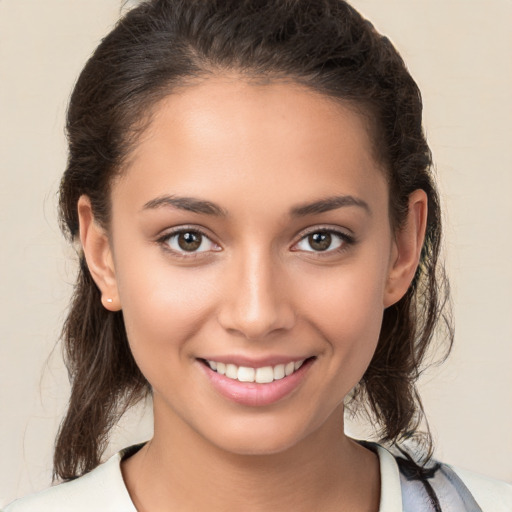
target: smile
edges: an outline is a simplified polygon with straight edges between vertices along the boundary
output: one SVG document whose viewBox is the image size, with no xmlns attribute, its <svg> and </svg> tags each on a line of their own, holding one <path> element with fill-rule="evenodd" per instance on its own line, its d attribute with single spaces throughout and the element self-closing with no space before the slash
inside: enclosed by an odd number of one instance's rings
<svg viewBox="0 0 512 512">
<path fill-rule="evenodd" d="M 284 360 L 278 361 L 267 361 L 261 366 L 254 362 L 240 360 L 240 365 L 225 361 L 216 361 L 212 359 L 198 359 L 199 366 L 215 391 L 231 401 L 244 406 L 256 407 L 269 406 L 292 394 L 301 386 L 315 361 L 316 357 L 312 356 L 305 359 L 288 361 Z"/>
<path fill-rule="evenodd" d="M 219 374 L 223 375 L 227 378 L 241 382 L 266 384 L 264 383 L 271 383 L 276 380 L 279 380 L 291 375 L 301 367 L 305 360 L 293 361 L 286 364 L 280 364 L 273 366 L 267 366 L 256 368 L 242 366 L 238 366 L 234 364 L 227 364 L 210 360 L 205 361 L 211 369 Z"/>
</svg>

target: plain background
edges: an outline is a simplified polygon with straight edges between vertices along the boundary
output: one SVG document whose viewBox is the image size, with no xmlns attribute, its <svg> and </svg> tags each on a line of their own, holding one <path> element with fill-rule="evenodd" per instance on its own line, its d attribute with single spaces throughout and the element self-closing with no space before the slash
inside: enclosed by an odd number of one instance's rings
<svg viewBox="0 0 512 512">
<path fill-rule="evenodd" d="M 424 93 L 426 130 L 437 166 L 445 212 L 446 256 L 453 289 L 456 341 L 452 357 L 443 367 L 430 370 L 421 381 L 425 405 L 437 445 L 438 459 L 512 482 L 512 226 L 512 61 L 512 0 L 353 0 L 353 4 L 397 45 Z M 68 397 L 67 378 L 56 343 L 72 287 L 74 272 L 73 252 L 62 239 L 56 217 L 56 193 L 67 156 L 63 127 L 67 101 L 73 84 L 87 58 L 121 13 L 120 0 L 0 0 L 0 356 L 0 399 L 1 423 L 0 504 L 49 484 L 53 440 Z M 151 433 L 150 409 L 132 415 L 117 428 L 109 454 L 129 443 L 147 438 Z"/>
</svg>

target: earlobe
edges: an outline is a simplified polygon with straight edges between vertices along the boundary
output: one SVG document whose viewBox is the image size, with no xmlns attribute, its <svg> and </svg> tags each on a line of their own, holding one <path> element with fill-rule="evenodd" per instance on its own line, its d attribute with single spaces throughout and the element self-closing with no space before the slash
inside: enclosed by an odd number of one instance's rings
<svg viewBox="0 0 512 512">
<path fill-rule="evenodd" d="M 110 311 L 119 311 L 121 307 L 118 293 L 116 277 L 113 258 L 108 236 L 105 230 L 95 221 L 89 197 L 82 195 L 78 201 L 78 211 L 80 231 L 80 239 L 85 258 L 91 275 L 101 292 L 101 298 L 103 306 Z"/>
<path fill-rule="evenodd" d="M 428 198 L 424 190 L 415 190 L 409 197 L 408 211 L 406 221 L 403 226 L 395 235 L 394 247 L 389 270 L 384 299 L 384 307 L 388 307 L 400 300 L 406 293 L 414 277 L 418 265 L 425 236 L 428 206 Z"/>
</svg>

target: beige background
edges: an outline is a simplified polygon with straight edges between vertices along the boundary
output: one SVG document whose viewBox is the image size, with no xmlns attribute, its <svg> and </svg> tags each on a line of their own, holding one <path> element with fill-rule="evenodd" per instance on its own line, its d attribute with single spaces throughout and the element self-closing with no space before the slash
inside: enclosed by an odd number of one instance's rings
<svg viewBox="0 0 512 512">
<path fill-rule="evenodd" d="M 456 344 L 451 360 L 441 368 L 430 371 L 421 382 L 427 411 L 437 443 L 437 456 L 445 461 L 512 482 L 512 264 L 512 199 L 512 65 L 512 0 L 356 0 L 352 2 L 395 42 L 424 92 L 426 127 L 439 172 L 446 215 L 446 248 L 455 304 Z M 55 214 L 56 192 L 66 157 L 63 122 L 69 92 L 85 60 L 120 14 L 120 0 L 0 0 L 0 338 L 0 399 L 1 423 L 0 504 L 49 484 L 53 440 L 68 395 L 67 379 L 57 350 L 48 358 L 56 342 L 73 279 L 72 253 L 60 236 Z M 147 416 L 134 415 L 118 428 L 111 451 L 149 435 L 151 427 Z"/>
</svg>

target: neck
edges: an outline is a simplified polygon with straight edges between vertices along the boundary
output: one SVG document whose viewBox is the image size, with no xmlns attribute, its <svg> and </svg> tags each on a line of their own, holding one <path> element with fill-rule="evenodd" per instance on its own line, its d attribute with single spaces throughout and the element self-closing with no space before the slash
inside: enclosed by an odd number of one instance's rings
<svg viewBox="0 0 512 512">
<path fill-rule="evenodd" d="M 290 448 L 275 454 L 255 455 L 244 455 L 228 452 L 212 444 L 190 429 L 163 428 L 165 422 L 155 416 L 155 437 L 135 455 L 123 463 L 123 473 L 128 488 L 138 512 L 177 510 L 189 511 L 206 510 L 213 512 L 230 509 L 256 512 L 271 510 L 302 512 L 314 510 L 378 510 L 379 492 L 379 478 L 378 461 L 375 455 L 343 434 L 343 412 L 341 408 L 317 430 Z"/>
</svg>

